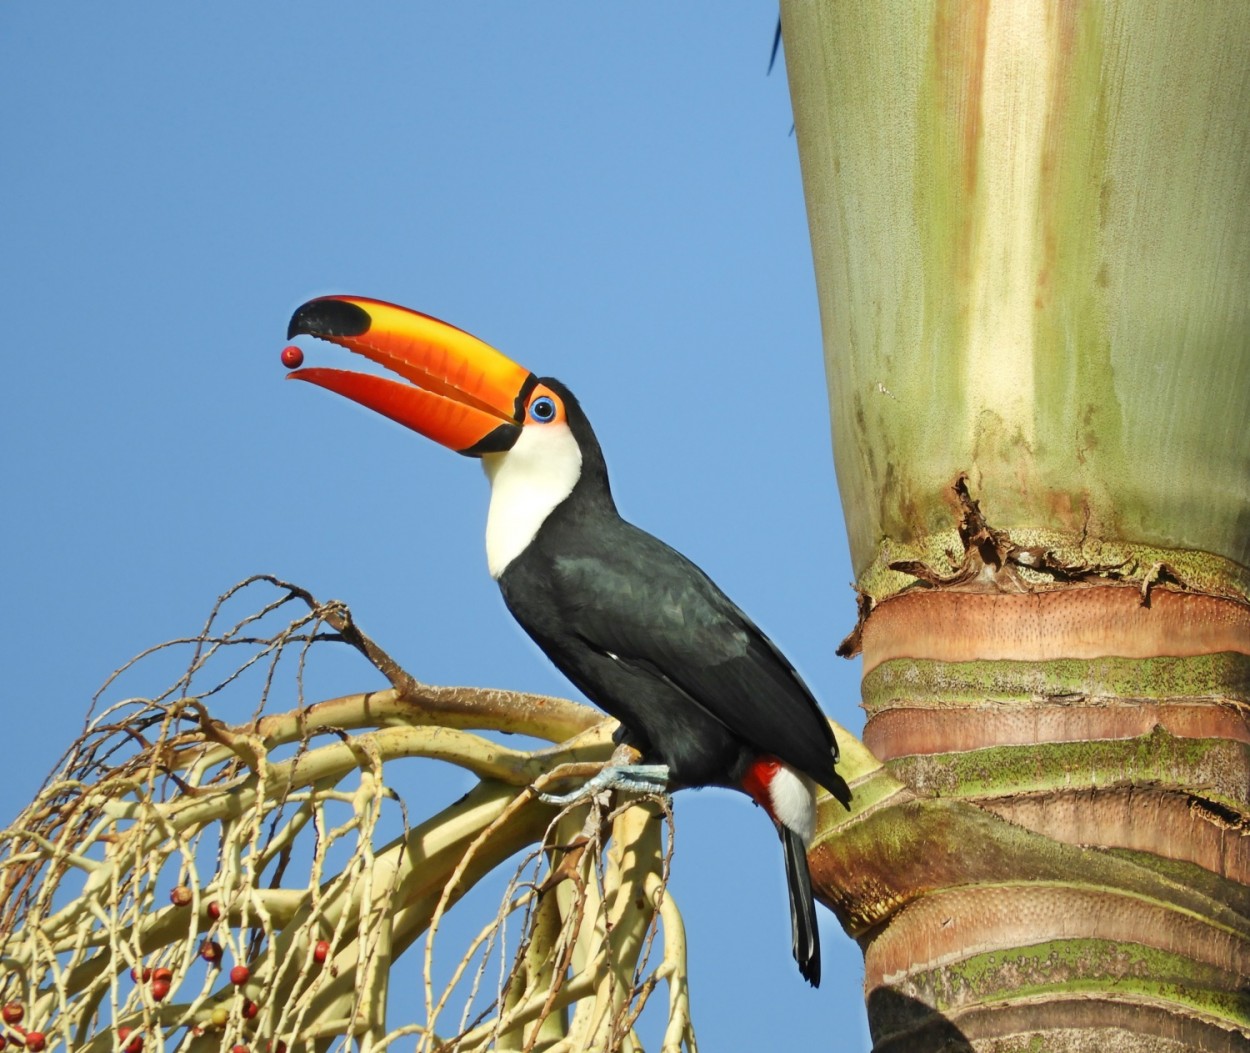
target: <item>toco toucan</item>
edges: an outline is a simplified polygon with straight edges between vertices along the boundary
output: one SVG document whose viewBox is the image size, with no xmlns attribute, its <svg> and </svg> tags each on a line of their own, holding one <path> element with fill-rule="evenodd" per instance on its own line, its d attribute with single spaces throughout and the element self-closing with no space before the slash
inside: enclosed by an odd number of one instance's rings
<svg viewBox="0 0 1250 1053">
<path fill-rule="evenodd" d="M 426 315 L 378 300 L 330 295 L 299 306 L 289 324 L 288 338 L 306 334 L 333 342 L 388 368 L 410 382 L 313 366 L 289 375 L 339 393 L 463 454 L 481 459 L 492 488 L 486 530 L 487 563 L 510 612 L 549 658 L 585 695 L 621 723 L 623 739 L 639 751 L 644 764 L 615 770 L 621 784 L 666 788 L 726 786 L 744 790 L 773 817 L 783 844 L 791 910 L 793 950 L 802 975 L 814 986 L 820 979 L 819 938 L 805 848 L 814 835 L 817 784 L 848 806 L 851 790 L 834 768 L 839 752 L 829 724 L 795 669 L 763 632 L 690 560 L 619 515 L 611 493 L 603 453 L 581 406 L 561 382 L 536 376 L 468 333 Z"/>
</svg>

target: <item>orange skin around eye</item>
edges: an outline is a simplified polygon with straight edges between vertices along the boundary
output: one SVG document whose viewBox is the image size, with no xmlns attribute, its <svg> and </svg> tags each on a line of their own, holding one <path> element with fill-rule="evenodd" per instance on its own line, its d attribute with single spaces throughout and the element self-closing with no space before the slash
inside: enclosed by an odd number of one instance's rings
<svg viewBox="0 0 1250 1053">
<path fill-rule="evenodd" d="M 539 383 L 534 389 L 526 403 L 524 426 L 544 426 L 565 423 L 566 419 L 565 407 L 561 397 L 545 385 Z M 542 420 L 535 419 L 530 412 L 532 406 L 539 398 L 547 398 L 555 405 L 555 414 L 550 419 Z"/>
</svg>

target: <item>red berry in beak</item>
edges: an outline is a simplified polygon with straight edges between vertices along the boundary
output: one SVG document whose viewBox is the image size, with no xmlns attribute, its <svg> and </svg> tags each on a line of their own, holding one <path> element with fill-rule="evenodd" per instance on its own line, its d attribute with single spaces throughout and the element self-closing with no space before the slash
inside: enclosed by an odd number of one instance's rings
<svg viewBox="0 0 1250 1053">
<path fill-rule="evenodd" d="M 303 363 L 304 359 L 304 355 L 302 351 L 298 346 L 290 345 L 281 350 L 281 360 L 284 366 L 289 369 L 295 369 L 300 367 Z"/>
</svg>

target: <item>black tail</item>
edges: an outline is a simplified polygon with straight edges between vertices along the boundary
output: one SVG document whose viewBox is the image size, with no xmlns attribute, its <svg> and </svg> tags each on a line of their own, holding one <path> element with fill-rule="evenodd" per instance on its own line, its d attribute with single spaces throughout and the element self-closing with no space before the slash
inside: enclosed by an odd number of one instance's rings
<svg viewBox="0 0 1250 1053">
<path fill-rule="evenodd" d="M 791 914 L 793 953 L 802 975 L 814 988 L 819 986 L 821 975 L 821 962 L 818 926 L 805 845 L 801 836 L 785 827 L 777 824 L 783 845 Z"/>
</svg>

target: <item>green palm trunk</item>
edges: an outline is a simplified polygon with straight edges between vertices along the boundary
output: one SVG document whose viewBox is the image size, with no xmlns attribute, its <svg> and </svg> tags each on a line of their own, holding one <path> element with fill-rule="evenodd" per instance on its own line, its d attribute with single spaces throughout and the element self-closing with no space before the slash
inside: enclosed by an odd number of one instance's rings
<svg viewBox="0 0 1250 1053">
<path fill-rule="evenodd" d="M 869 1012 L 877 1050 L 1236 1050 L 1250 1043 L 1250 727 L 1250 4 L 1212 3 L 844 3 L 784 2 L 784 31 L 821 304 L 838 476 L 861 599 L 861 622 L 843 649 L 864 654 L 865 745 L 847 750 L 859 796 L 850 817 L 829 805 L 811 862 L 824 896 L 864 947 Z"/>
</svg>

